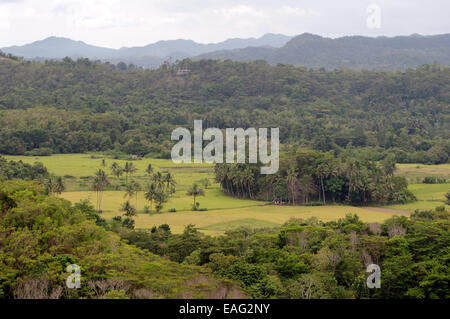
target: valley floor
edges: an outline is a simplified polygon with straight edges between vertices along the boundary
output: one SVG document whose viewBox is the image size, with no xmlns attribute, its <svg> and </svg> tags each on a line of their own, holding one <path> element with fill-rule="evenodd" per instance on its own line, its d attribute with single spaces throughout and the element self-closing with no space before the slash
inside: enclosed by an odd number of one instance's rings
<svg viewBox="0 0 450 319">
<path fill-rule="evenodd" d="M 450 177 L 450 165 L 399 164 L 397 174 L 406 176 L 411 183 L 409 188 L 417 196 L 418 201 L 402 205 L 392 205 L 380 207 L 357 207 L 342 205 L 316 206 L 282 206 L 268 205 L 268 202 L 234 198 L 224 195 L 214 180 L 212 166 L 205 164 L 178 165 L 169 160 L 157 159 L 143 159 L 132 162 L 139 169 L 134 176 L 129 177 L 137 181 L 143 186 L 147 183 L 148 177 L 145 173 L 145 169 L 150 162 L 156 171 L 171 172 L 177 182 L 177 192 L 164 206 L 161 214 L 149 214 L 139 213 L 135 218 L 137 228 L 148 229 L 155 225 L 169 224 L 174 233 L 181 233 L 186 225 L 193 224 L 205 233 L 213 235 L 221 234 L 225 231 L 243 226 L 257 228 L 279 226 L 291 218 L 300 218 L 305 219 L 313 217 L 323 221 L 337 220 L 349 213 L 357 214 L 364 222 L 381 222 L 395 215 L 408 215 L 416 209 L 430 209 L 444 205 L 444 194 L 450 189 L 450 184 L 418 184 L 419 179 L 425 176 Z M 89 190 L 92 177 L 100 167 L 109 173 L 109 168 L 114 161 L 123 166 L 126 161 L 104 157 L 100 155 L 78 154 L 61 154 L 45 157 L 5 156 L 9 159 L 20 160 L 27 163 L 42 162 L 51 173 L 63 177 L 68 190 L 59 196 L 74 202 L 89 199 L 95 206 L 96 194 Z M 109 190 L 104 192 L 102 204 L 103 217 L 108 219 L 121 214 L 120 207 L 127 198 L 124 191 Z M 207 208 L 208 211 L 191 211 L 193 198 L 185 194 L 189 185 L 206 178 L 212 182 L 204 197 L 197 198 L 201 208 Z M 137 207 L 140 212 L 150 204 L 144 200 L 143 192 L 139 192 L 137 198 Z M 110 176 L 112 187 L 118 185 L 124 186 L 125 176 L 118 180 Z M 132 197 L 129 201 L 136 206 L 136 198 Z M 105 167 L 101 166 L 105 158 Z M 177 210 L 173 214 L 168 211 Z"/>
</svg>

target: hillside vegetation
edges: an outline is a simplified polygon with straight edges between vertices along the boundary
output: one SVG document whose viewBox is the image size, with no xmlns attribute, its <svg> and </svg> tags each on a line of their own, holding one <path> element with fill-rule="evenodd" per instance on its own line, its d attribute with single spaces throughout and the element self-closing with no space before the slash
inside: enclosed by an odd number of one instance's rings
<svg viewBox="0 0 450 319">
<path fill-rule="evenodd" d="M 103 224 L 92 207 L 83 204 L 71 205 L 68 201 L 45 194 L 44 188 L 34 182 L 6 181 L 0 183 L 0 298 L 37 298 L 42 299 L 55 298 L 219 298 L 243 296 L 234 284 L 215 279 L 209 274 L 208 270 L 193 266 L 180 265 L 128 244 L 117 235 L 96 224 Z M 66 273 L 66 267 L 71 264 L 77 264 L 81 269 L 81 289 L 69 289 L 66 285 L 66 279 L 71 273 Z"/>
<path fill-rule="evenodd" d="M 304 147 L 324 151 L 332 150 L 337 154 L 356 147 L 368 158 L 379 160 L 391 153 L 395 155 L 397 162 L 446 163 L 449 157 L 450 68 L 438 65 L 427 65 L 402 72 L 391 72 L 336 70 L 332 71 L 310 70 L 285 65 L 271 66 L 262 61 L 247 63 L 205 60 L 194 62 L 187 60 L 174 65 L 167 64 L 156 70 L 145 70 L 92 62 L 86 59 L 75 61 L 68 58 L 61 62 L 32 63 L 9 60 L 0 60 L 0 153 L 9 154 L 45 155 L 53 153 L 68 153 L 111 150 L 117 153 L 169 157 L 171 148 L 170 133 L 176 127 L 192 128 L 194 119 L 204 119 L 204 127 L 280 127 L 280 141 L 287 147 Z M 188 68 L 190 73 L 183 75 L 176 74 L 179 68 Z"/>
</svg>

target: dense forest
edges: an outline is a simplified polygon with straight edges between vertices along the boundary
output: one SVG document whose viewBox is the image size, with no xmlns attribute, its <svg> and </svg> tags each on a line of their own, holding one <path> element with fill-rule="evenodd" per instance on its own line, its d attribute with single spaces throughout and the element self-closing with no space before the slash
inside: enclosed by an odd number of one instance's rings
<svg viewBox="0 0 450 319">
<path fill-rule="evenodd" d="M 124 299 L 129 298 L 238 298 L 244 296 L 239 287 L 228 280 L 216 279 L 208 269 L 194 266 L 182 265 L 157 256 L 147 250 L 129 245 L 116 234 L 106 229 L 105 222 L 94 208 L 86 203 L 71 204 L 67 201 L 48 194 L 45 188 L 37 182 L 4 180 L 0 182 L 0 298 L 33 299 L 88 298 Z M 72 264 L 79 265 L 81 272 L 81 289 L 70 289 L 64 284 L 71 273 L 66 271 L 66 267 Z"/>
<path fill-rule="evenodd" d="M 167 63 L 155 70 L 144 70 L 121 63 L 116 65 L 81 59 L 75 61 L 67 58 L 60 62 L 50 61 L 44 63 L 28 62 L 4 54 L 0 59 L 0 153 L 9 154 L 44 155 L 54 153 L 70 153 L 90 151 L 110 151 L 128 154 L 169 157 L 171 148 L 170 133 L 177 126 L 192 128 L 194 119 L 203 119 L 205 127 L 279 127 L 281 143 L 286 147 L 307 148 L 323 151 L 334 151 L 337 155 L 356 147 L 378 160 L 392 154 L 397 162 L 448 163 L 450 148 L 450 68 L 435 64 L 396 72 L 309 69 L 287 65 L 270 66 L 262 60 L 249 63 L 206 60 L 197 61 L 185 60 L 176 64 Z M 180 75 L 179 69 L 188 70 Z"/>
<path fill-rule="evenodd" d="M 446 65 L 450 64 L 449 50 L 450 46 L 450 34 L 446 34 L 430 36 L 423 36 L 416 34 L 408 36 L 383 37 L 346 36 L 334 39 L 308 33 L 304 33 L 293 38 L 283 46 L 279 48 L 249 46 L 232 50 L 224 50 L 206 53 L 191 58 L 195 60 L 204 59 L 216 59 L 246 62 L 263 59 L 269 63 L 275 65 L 280 63 L 305 66 L 311 68 L 317 68 L 334 69 L 344 67 L 355 69 L 396 70 L 402 70 L 412 67 L 416 67 L 423 64 L 436 62 Z"/>
<path fill-rule="evenodd" d="M 219 278 L 224 278 L 239 282 L 244 290 L 251 298 L 283 298 L 306 299 L 337 298 L 450 298 L 448 287 L 450 279 L 449 258 L 449 213 L 442 207 L 432 211 L 418 211 L 412 214 L 410 219 L 404 216 L 396 216 L 382 223 L 364 223 L 355 215 L 349 214 L 343 219 L 333 222 L 323 223 L 314 218 L 306 220 L 292 219 L 279 228 L 251 230 L 245 228 L 226 232 L 223 236 L 214 237 L 204 236 L 190 224 L 180 236 L 172 234 L 166 224 L 147 231 L 120 230 L 121 236 L 137 246 L 162 256 L 169 256 L 171 260 L 193 265 L 200 265 L 211 270 Z M 372 263 L 377 263 L 383 270 L 381 289 L 369 290 L 366 285 L 366 267 Z"/>
<path fill-rule="evenodd" d="M 326 153 L 315 151 L 302 150 L 283 154 L 280 160 L 280 168 L 276 174 L 270 175 L 260 175 L 259 164 L 216 164 L 215 169 L 216 181 L 220 183 L 222 190 L 230 196 L 265 200 L 269 200 L 278 204 L 289 203 L 293 205 L 297 204 L 324 205 L 328 202 L 337 203 L 347 203 L 357 205 L 396 203 L 405 203 L 415 199 L 414 195 L 407 189 L 408 183 L 404 177 L 394 176 L 396 168 L 394 156 L 389 156 L 378 162 L 370 160 L 352 152 L 345 152 L 339 157 L 335 157 L 333 153 Z"/>
</svg>

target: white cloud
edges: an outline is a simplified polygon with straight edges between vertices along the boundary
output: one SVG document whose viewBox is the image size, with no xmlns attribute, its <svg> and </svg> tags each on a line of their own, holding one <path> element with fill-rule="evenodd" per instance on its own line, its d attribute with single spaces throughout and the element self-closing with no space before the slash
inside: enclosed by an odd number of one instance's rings
<svg viewBox="0 0 450 319">
<path fill-rule="evenodd" d="M 143 45 L 160 40 L 185 38 L 204 43 L 221 41 L 233 37 L 257 37 L 269 32 L 293 35 L 309 32 L 332 37 L 355 34 L 368 35 L 391 35 L 418 33 L 427 34 L 445 33 L 450 31 L 450 20 L 447 16 L 450 8 L 450 2 L 446 0 L 375 0 L 382 9 L 382 28 L 375 31 L 366 27 L 366 6 L 372 1 L 350 0 L 343 1 L 329 0 L 280 0 L 276 1 L 264 0 L 93 0 L 0 0 L 0 47 L 12 45 L 20 45 L 51 36 L 63 36 L 102 46 L 113 47 Z"/>
<path fill-rule="evenodd" d="M 128 17 L 125 12 L 117 10 L 117 1 L 113 0 L 102 0 L 90 1 L 86 0 L 82 1 L 62 1 L 60 0 L 55 2 L 54 12 L 57 14 L 64 15 L 75 27 L 80 28 L 94 29 L 127 27 L 127 26 L 139 24 L 139 20 Z"/>
<path fill-rule="evenodd" d="M 284 13 L 289 15 L 302 16 L 319 16 L 320 14 L 320 12 L 316 10 L 310 9 L 306 9 L 288 6 L 282 6 L 280 10 L 281 13 Z"/>
<path fill-rule="evenodd" d="M 264 17 L 265 13 L 261 10 L 255 9 L 254 7 L 247 5 L 238 5 L 236 6 L 227 8 L 215 9 L 213 11 L 216 15 L 220 15 L 227 19 L 231 19 L 232 18 L 245 16 L 258 17 Z"/>
</svg>

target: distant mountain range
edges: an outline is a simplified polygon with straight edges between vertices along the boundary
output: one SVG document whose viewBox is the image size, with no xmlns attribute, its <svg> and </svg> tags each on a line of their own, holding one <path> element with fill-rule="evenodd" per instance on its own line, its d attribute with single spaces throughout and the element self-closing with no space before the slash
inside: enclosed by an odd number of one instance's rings
<svg viewBox="0 0 450 319">
<path fill-rule="evenodd" d="M 292 37 L 279 34 L 266 34 L 259 38 L 249 38 L 245 39 L 237 38 L 228 39 L 218 43 L 202 44 L 189 40 L 173 40 L 161 41 L 140 47 L 125 47 L 118 49 L 113 49 L 95 46 L 87 44 L 81 41 L 75 41 L 67 38 L 51 37 L 45 39 L 21 46 L 13 46 L 0 49 L 4 52 L 23 57 L 26 59 L 61 59 L 68 56 L 73 58 L 86 57 L 92 59 L 98 59 L 113 62 L 121 62 L 132 63 L 139 66 L 148 67 L 157 67 L 164 61 L 170 58 L 174 59 L 182 59 L 198 55 L 221 50 L 230 50 L 252 46 L 256 47 L 265 46 L 278 48 L 286 44 Z"/>
<path fill-rule="evenodd" d="M 229 59 L 237 61 L 250 61 L 262 59 L 271 64 L 286 64 L 301 65 L 311 68 L 323 68 L 330 69 L 344 67 L 359 69 L 403 69 L 436 62 L 445 65 L 450 65 L 450 34 L 427 36 L 418 35 L 390 37 L 376 37 L 350 36 L 333 39 L 307 33 L 294 37 L 278 34 L 267 34 L 259 38 L 252 38 L 244 39 L 236 38 L 217 43 L 202 44 L 189 40 L 175 40 L 161 41 L 141 47 L 126 47 L 118 49 L 113 49 L 89 45 L 81 41 L 75 41 L 65 38 L 52 37 L 25 45 L 0 48 L 4 52 L 30 59 L 60 59 L 68 56 L 74 58 L 84 57 L 117 63 L 121 61 L 144 67 L 154 68 L 170 58 L 174 60 L 188 58 L 196 60 L 201 59 Z"/>
</svg>

